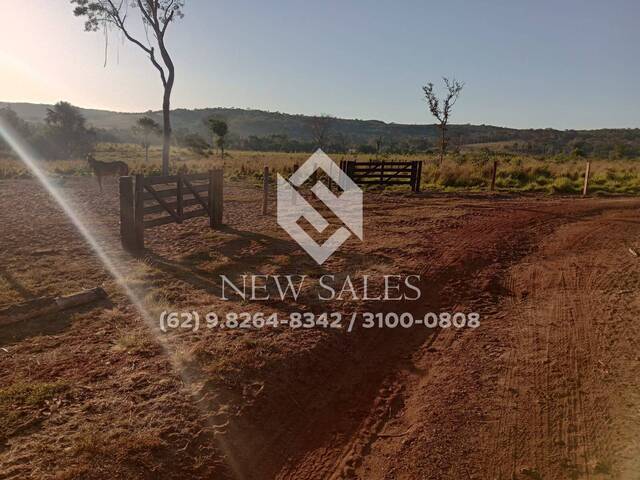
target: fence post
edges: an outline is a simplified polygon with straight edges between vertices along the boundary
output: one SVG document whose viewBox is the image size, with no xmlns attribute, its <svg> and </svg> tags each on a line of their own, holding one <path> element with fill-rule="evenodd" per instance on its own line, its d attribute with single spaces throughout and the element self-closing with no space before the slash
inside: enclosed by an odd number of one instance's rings
<svg viewBox="0 0 640 480">
<path fill-rule="evenodd" d="M 214 228 L 216 224 L 215 219 L 216 215 L 215 198 L 215 177 L 214 170 L 209 170 L 208 196 L 209 208 L 210 228 Z"/>
<path fill-rule="evenodd" d="M 135 223 L 135 229 L 136 247 L 139 251 L 144 249 L 144 176 L 141 174 L 136 174 L 135 179 L 135 207 L 134 211 Z"/>
<path fill-rule="evenodd" d="M 262 211 L 262 215 L 266 215 L 268 210 L 267 206 L 268 200 L 269 178 L 269 167 L 265 165 L 263 173 L 263 188 Z"/>
<path fill-rule="evenodd" d="M 223 168 L 218 168 L 210 171 L 209 182 L 210 214 L 210 227 L 213 228 L 222 226 L 223 222 Z"/>
<path fill-rule="evenodd" d="M 121 176 L 119 180 L 120 212 L 120 228 L 121 242 L 124 249 L 131 251 L 136 250 L 136 234 L 134 220 L 134 195 L 133 178 L 130 176 Z"/>
<path fill-rule="evenodd" d="M 590 174 L 590 161 L 586 161 L 586 166 L 584 182 L 582 196 L 586 196 L 588 192 L 588 185 Z"/>
<path fill-rule="evenodd" d="M 416 193 L 420 192 L 421 174 L 421 162 L 417 161 L 411 161 L 411 180 L 412 192 Z"/>
<path fill-rule="evenodd" d="M 498 161 L 494 159 L 493 163 L 492 172 L 492 176 L 490 190 L 491 191 L 493 192 L 495 189 L 496 176 L 497 172 Z"/>
<path fill-rule="evenodd" d="M 355 174 L 355 161 L 347 161 L 345 165 L 346 167 L 345 174 L 346 172 L 347 177 L 354 181 L 355 182 L 354 178 Z"/>
<path fill-rule="evenodd" d="M 177 223 L 181 224 L 183 220 L 183 185 L 182 178 L 181 174 L 177 174 L 177 189 L 176 193 L 177 207 L 177 214 L 179 218 Z"/>
</svg>

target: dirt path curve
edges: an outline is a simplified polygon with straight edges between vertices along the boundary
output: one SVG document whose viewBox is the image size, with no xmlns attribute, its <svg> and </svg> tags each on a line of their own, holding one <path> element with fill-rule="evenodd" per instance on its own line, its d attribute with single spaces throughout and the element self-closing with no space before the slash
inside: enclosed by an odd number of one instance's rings
<svg viewBox="0 0 640 480">
<path fill-rule="evenodd" d="M 457 228 L 427 239 L 437 247 L 423 271 L 423 291 L 429 293 L 421 311 L 457 309 L 482 313 L 482 326 L 475 330 L 442 330 L 437 333 L 389 331 L 369 332 L 353 342 L 359 364 L 344 365 L 325 380 L 333 389 L 325 390 L 321 402 L 308 410 L 305 430 L 287 438 L 295 444 L 277 479 L 345 478 L 390 479 L 497 478 L 633 478 L 628 472 L 637 471 L 638 446 L 628 443 L 639 430 L 637 397 L 629 397 L 638 382 L 638 303 L 635 294 L 639 272 L 638 260 L 626 251 L 640 236 L 640 222 L 635 220 L 640 201 L 577 200 L 538 205 L 473 205 L 486 214 L 472 217 Z"/>
</svg>

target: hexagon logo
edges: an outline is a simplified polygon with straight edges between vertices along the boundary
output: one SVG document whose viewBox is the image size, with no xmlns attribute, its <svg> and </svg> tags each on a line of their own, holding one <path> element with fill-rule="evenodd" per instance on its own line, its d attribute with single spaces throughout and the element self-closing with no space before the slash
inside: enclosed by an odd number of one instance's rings
<svg viewBox="0 0 640 480">
<path fill-rule="evenodd" d="M 320 266 L 353 234 L 363 241 L 363 191 L 319 148 L 288 180 L 278 174 L 277 183 L 277 222 Z M 336 196 L 325 184 L 318 180 L 310 189 L 343 223 L 324 243 L 319 244 L 305 232 L 298 222 L 303 217 L 321 234 L 330 224 L 322 215 L 299 194 L 296 188 L 300 186 L 319 169 L 323 170 L 343 192 Z"/>
</svg>

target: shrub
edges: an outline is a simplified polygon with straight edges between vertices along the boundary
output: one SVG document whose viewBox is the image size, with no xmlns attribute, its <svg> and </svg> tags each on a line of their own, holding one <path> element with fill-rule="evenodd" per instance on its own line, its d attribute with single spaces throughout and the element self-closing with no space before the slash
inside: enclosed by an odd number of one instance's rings
<svg viewBox="0 0 640 480">
<path fill-rule="evenodd" d="M 549 188 L 550 193 L 575 193 L 578 191 L 575 185 L 572 180 L 568 177 L 563 176 L 555 179 Z"/>
</svg>

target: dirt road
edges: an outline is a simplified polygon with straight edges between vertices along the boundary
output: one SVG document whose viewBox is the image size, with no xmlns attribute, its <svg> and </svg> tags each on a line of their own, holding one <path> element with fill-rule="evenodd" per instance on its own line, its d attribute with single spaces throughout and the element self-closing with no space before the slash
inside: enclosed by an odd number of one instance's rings
<svg viewBox="0 0 640 480">
<path fill-rule="evenodd" d="M 443 330 L 417 340 L 410 335 L 395 339 L 389 352 L 376 343 L 367 356 L 370 368 L 386 370 L 376 394 L 358 404 L 371 406 L 353 419 L 350 431 L 338 431 L 331 440 L 312 448 L 278 474 L 280 478 L 452 478 L 546 478 L 640 478 L 640 469 L 637 438 L 640 431 L 638 391 L 639 351 L 637 279 L 640 272 L 638 261 L 627 249 L 638 244 L 637 202 L 574 201 L 551 204 L 503 204 L 499 206 L 473 205 L 484 213 L 430 241 L 441 246 L 440 253 L 432 256 L 423 276 L 426 285 L 433 285 L 432 309 L 463 306 L 483 313 L 482 328 L 470 331 Z M 340 408 L 322 421 L 340 424 Z M 368 380 L 355 375 L 356 391 L 362 391 Z M 312 423 L 310 437 L 319 433 Z"/>
<path fill-rule="evenodd" d="M 197 220 L 178 227 L 165 227 L 150 239 L 147 257 L 127 260 L 132 279 L 148 292 L 149 300 L 172 308 L 314 310 L 325 307 L 304 296 L 298 303 L 268 302 L 259 306 L 218 301 L 216 274 L 303 272 L 313 277 L 326 273 L 421 274 L 422 300 L 408 305 L 336 302 L 332 308 L 346 312 L 357 309 L 479 312 L 482 324 L 477 329 L 377 329 L 343 333 L 308 330 L 179 333 L 157 340 L 54 206 L 28 181 L 0 184 L 2 204 L 18 205 L 1 213 L 2 285 L 0 303 L 9 303 L 37 293 L 63 293 L 90 283 L 105 283 L 113 304 L 0 332 L 0 413 L 5 431 L 0 448 L 0 478 L 234 478 L 493 479 L 640 478 L 640 422 L 637 282 L 640 277 L 640 260 L 628 251 L 640 245 L 639 201 L 632 199 L 577 199 L 457 197 L 366 194 L 364 243 L 350 241 L 321 268 L 314 264 L 278 228 L 273 217 L 258 215 L 259 191 L 240 185 L 228 188 L 226 231 L 209 231 Z M 102 198 L 85 179 L 64 186 L 111 250 L 117 250 L 117 203 L 112 186 Z M 25 224 L 19 220 L 31 211 L 35 221 Z"/>
</svg>

